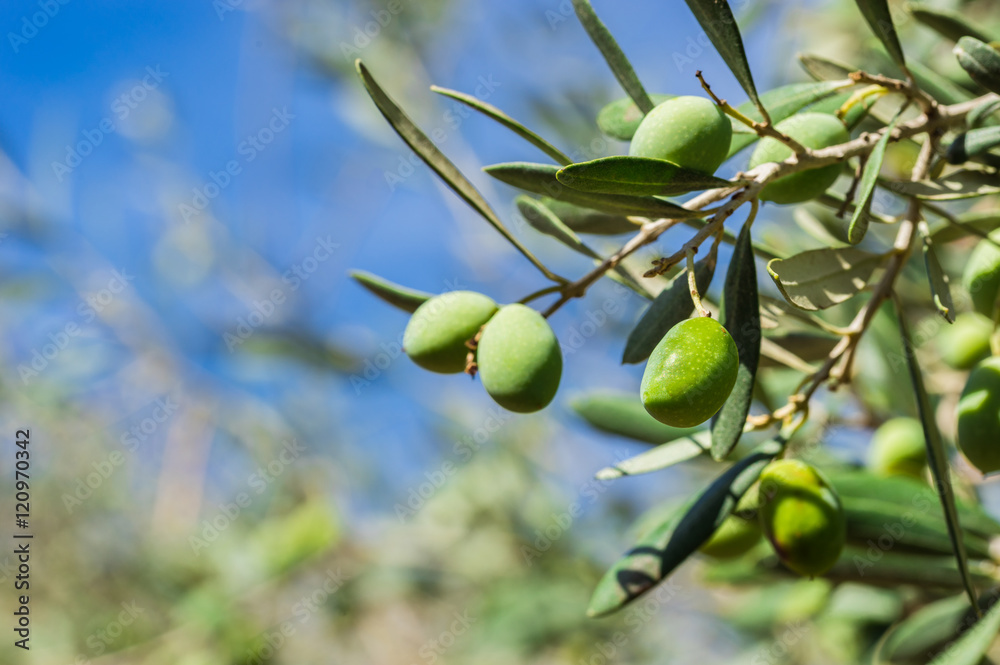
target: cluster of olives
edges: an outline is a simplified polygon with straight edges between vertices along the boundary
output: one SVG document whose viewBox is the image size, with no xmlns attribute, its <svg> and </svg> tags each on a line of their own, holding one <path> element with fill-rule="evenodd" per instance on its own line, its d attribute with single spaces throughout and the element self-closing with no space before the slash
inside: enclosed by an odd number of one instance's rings
<svg viewBox="0 0 1000 665">
<path fill-rule="evenodd" d="M 633 156 L 666 160 L 687 168 L 712 175 L 728 157 L 732 136 L 732 125 L 726 114 L 714 103 L 702 97 L 682 96 L 666 100 L 652 109 L 641 121 L 632 139 L 629 154 Z M 782 204 L 799 203 L 817 197 L 833 184 L 842 168 L 838 163 L 786 175 L 770 183 L 761 190 L 760 199 Z M 810 149 L 820 149 L 846 142 L 851 138 L 845 124 L 832 114 L 805 112 L 790 117 L 776 124 L 775 129 Z M 774 138 L 764 138 L 758 144 L 751 156 L 749 164 L 750 169 L 765 163 L 783 161 L 794 155 L 791 148 Z"/>
<path fill-rule="evenodd" d="M 1000 250 L 995 243 L 1000 242 L 1000 228 L 990 233 L 989 240 L 980 241 L 970 256 L 963 277 L 963 284 L 970 294 L 975 313 L 969 313 L 961 331 L 965 338 L 957 341 L 966 342 L 965 353 L 958 359 L 965 367 L 972 366 L 958 405 L 958 445 L 968 460 L 984 474 L 1000 470 L 1000 356 L 990 356 L 990 336 L 1000 300 Z"/>
<path fill-rule="evenodd" d="M 535 310 L 518 303 L 501 306 L 485 295 L 469 291 L 452 291 L 428 299 L 415 310 L 404 332 L 403 345 L 406 354 L 419 366 L 437 373 L 459 373 L 467 370 L 470 352 L 475 360 L 477 370 L 486 391 L 499 405 L 511 411 L 525 413 L 541 410 L 551 402 L 558 389 L 562 368 L 562 354 L 555 335 L 545 319 Z"/>
<path fill-rule="evenodd" d="M 838 495 L 825 477 L 814 467 L 800 460 L 784 459 L 770 463 L 763 471 L 758 484 L 743 497 L 733 514 L 727 518 L 700 550 L 704 554 L 721 559 L 738 557 L 755 547 L 763 534 L 782 563 L 792 571 L 810 577 L 821 575 L 829 570 L 840 557 L 847 538 L 846 517 Z"/>
</svg>

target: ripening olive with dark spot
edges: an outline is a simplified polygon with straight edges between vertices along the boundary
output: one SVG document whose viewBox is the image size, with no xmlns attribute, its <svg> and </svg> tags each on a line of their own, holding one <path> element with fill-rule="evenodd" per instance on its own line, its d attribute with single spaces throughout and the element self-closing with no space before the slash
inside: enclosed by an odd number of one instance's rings
<svg viewBox="0 0 1000 665">
<path fill-rule="evenodd" d="M 868 466 L 875 473 L 882 476 L 901 475 L 908 475 L 919 479 L 923 477 L 923 471 L 927 461 L 924 431 L 920 421 L 906 417 L 892 418 L 882 424 L 874 433 L 869 447 Z"/>
<path fill-rule="evenodd" d="M 963 274 L 963 286 L 970 294 L 974 309 L 991 320 L 1000 290 L 1000 247 L 993 243 L 1000 243 L 1000 229 L 996 229 L 989 234 L 989 240 L 980 240 L 970 255 Z"/>
<path fill-rule="evenodd" d="M 469 291 L 452 291 L 430 298 L 415 310 L 405 330 L 403 340 L 404 351 L 419 367 L 440 373 L 458 373 L 465 369 L 469 350 L 465 343 L 474 337 L 480 329 L 498 310 L 497 304 L 485 295 Z"/>
<path fill-rule="evenodd" d="M 802 575 L 811 577 L 823 574 L 833 566 L 841 555 L 846 539 L 846 519 L 839 497 L 826 479 L 812 466 L 799 460 L 786 460 L 774 461 L 766 467 L 760 477 L 760 506 L 758 514 L 763 531 L 779 558 L 786 567 Z"/>
<path fill-rule="evenodd" d="M 640 389 L 642 402 L 648 412 L 659 421 L 675 427 L 691 427 L 706 421 L 722 407 L 733 388 L 738 373 L 739 357 L 736 345 L 729 333 L 718 321 L 708 316 L 681 321 L 668 331 L 651 353 L 643 375 Z"/>
<path fill-rule="evenodd" d="M 1000 357 L 993 356 L 982 361 L 971 371 L 960 398 L 958 406 L 958 446 L 967 459 L 984 474 L 1000 470 Z"/>
<path fill-rule="evenodd" d="M 547 321 L 536 311 L 522 304 L 511 304 L 501 308 L 486 325 L 477 348 L 477 360 L 479 375 L 486 391 L 499 405 L 511 411 L 522 413 L 538 411 L 549 404 L 557 392 L 561 377 L 562 357 L 558 341 Z"/>
<path fill-rule="evenodd" d="M 670 99 L 656 106 L 643 118 L 632 139 L 629 152 L 630 156 L 667 160 L 684 167 L 708 174 L 714 173 L 728 156 L 732 135 L 732 123 L 723 111 L 709 99 L 692 96 L 683 96 Z"/>
<path fill-rule="evenodd" d="M 971 368 L 991 354 L 990 339 L 994 327 L 992 321 L 977 312 L 964 312 L 959 314 L 951 325 L 944 328 L 935 341 L 943 362 L 955 369 L 966 370 Z"/>
<path fill-rule="evenodd" d="M 812 199 L 822 194 L 834 183 L 842 169 L 842 164 L 835 163 L 817 168 L 801 171 L 784 176 L 768 184 L 761 190 L 760 199 L 781 204 L 798 203 Z M 806 112 L 789 117 L 775 125 L 776 130 L 794 139 L 807 148 L 820 149 L 843 143 L 851 139 L 844 123 L 833 115 L 814 112 Z M 751 156 L 749 164 L 750 169 L 769 162 L 782 162 L 793 155 L 793 149 L 776 139 L 768 137 L 761 139 Z"/>
</svg>

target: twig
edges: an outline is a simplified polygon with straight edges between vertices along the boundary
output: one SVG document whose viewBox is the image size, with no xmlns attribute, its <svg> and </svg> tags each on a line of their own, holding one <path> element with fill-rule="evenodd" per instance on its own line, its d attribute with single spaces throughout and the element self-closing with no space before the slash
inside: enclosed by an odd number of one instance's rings
<svg viewBox="0 0 1000 665">
<path fill-rule="evenodd" d="M 711 317 L 711 313 L 703 306 L 697 284 L 694 257 L 697 250 L 692 247 L 688 247 L 686 255 L 688 284 L 693 304 L 701 317 Z"/>
<path fill-rule="evenodd" d="M 862 71 L 857 71 L 849 74 L 849 78 L 857 83 L 872 84 L 880 86 L 888 90 L 901 93 L 918 104 L 925 114 L 930 114 L 938 105 L 937 101 L 930 97 L 916 86 L 912 79 L 905 81 L 895 79 L 878 74 L 873 74 Z"/>
</svg>

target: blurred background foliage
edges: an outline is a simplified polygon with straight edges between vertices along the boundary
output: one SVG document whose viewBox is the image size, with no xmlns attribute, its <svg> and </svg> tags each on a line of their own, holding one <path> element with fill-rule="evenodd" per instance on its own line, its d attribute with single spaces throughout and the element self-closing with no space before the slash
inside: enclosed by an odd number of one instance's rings
<svg viewBox="0 0 1000 665">
<path fill-rule="evenodd" d="M 405 316 L 377 301 L 346 277 L 357 266 L 427 292 L 469 287 L 510 302 L 539 286 L 533 271 L 414 160 L 379 117 L 352 72 L 359 56 L 424 128 L 443 130 L 441 146 L 487 195 L 528 245 L 562 274 L 577 274 L 589 266 L 531 235 L 511 204 L 513 191 L 486 181 L 481 164 L 537 157 L 511 135 L 427 90 L 432 82 L 481 95 L 581 159 L 625 150 L 597 133 L 593 117 L 602 105 L 622 95 L 564 0 L 481 2 L 342 0 L 39 3 L 17 0 L 2 6 L 0 138 L 0 309 L 0 420 L 10 441 L 16 428 L 31 428 L 33 557 L 31 653 L 0 643 L 0 660 L 30 663 L 587 663 L 856 662 L 885 627 L 902 615 L 915 592 L 789 580 L 751 588 L 706 582 L 702 563 L 688 564 L 657 592 L 611 619 L 587 620 L 583 612 L 597 579 L 649 520 L 716 474 L 707 461 L 617 483 L 593 480 L 595 470 L 643 450 L 643 444 L 590 431 L 566 408 L 573 395 L 595 388 L 635 391 L 640 368 L 620 365 L 621 343 L 644 304 L 631 292 L 604 282 L 553 320 L 567 360 L 561 395 L 547 412 L 530 418 L 501 413 L 460 378 L 425 375 L 399 354 Z M 760 88 L 807 79 L 792 56 L 802 49 L 855 64 L 878 60 L 851 2 L 734 1 Z M 723 98 L 743 96 L 681 2 L 594 3 L 652 91 L 697 95 L 696 69 L 702 69 Z M 834 422 L 802 437 L 844 463 L 861 461 L 871 427 L 885 417 L 913 412 L 903 373 L 886 360 L 895 332 L 888 321 L 866 341 L 857 392 L 826 396 L 814 418 Z M 899 10 L 907 48 L 962 85 L 948 50 Z M 761 223 L 767 242 L 785 251 L 808 248 L 817 239 L 785 229 L 817 224 L 768 207 Z M 924 347 L 934 390 L 945 404 L 961 388 L 962 375 L 943 368 L 932 345 Z M 786 396 L 795 378 L 776 368 L 765 375 L 762 399 Z M 937 3 L 996 24 L 990 1 Z M 13 555 L 0 555 L 5 608 L 13 603 Z M 968 243 L 941 258 L 959 267 Z M 740 170 L 745 154 L 722 168 L 725 178 Z M 901 171 L 914 156 L 901 147 L 895 163 Z M 12 492 L 3 492 L 2 513 L 13 514 Z M 10 478 L 14 454 L 4 453 L 0 465 Z"/>
</svg>

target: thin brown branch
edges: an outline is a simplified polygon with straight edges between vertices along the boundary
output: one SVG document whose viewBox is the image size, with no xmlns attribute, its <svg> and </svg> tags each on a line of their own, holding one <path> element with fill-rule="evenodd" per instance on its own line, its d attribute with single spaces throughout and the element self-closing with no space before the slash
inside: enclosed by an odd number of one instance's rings
<svg viewBox="0 0 1000 665">
<path fill-rule="evenodd" d="M 938 103 L 919 88 L 912 79 L 905 81 L 862 71 L 857 71 L 849 74 L 849 78 L 857 83 L 878 85 L 888 90 L 902 94 L 919 105 L 924 112 L 928 114 L 938 107 Z"/>
</svg>

